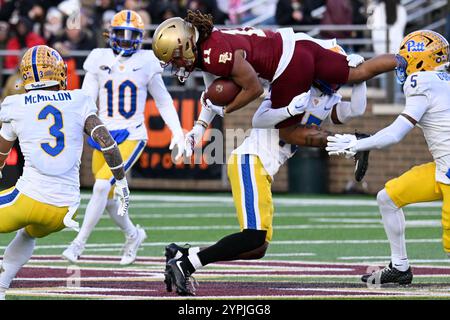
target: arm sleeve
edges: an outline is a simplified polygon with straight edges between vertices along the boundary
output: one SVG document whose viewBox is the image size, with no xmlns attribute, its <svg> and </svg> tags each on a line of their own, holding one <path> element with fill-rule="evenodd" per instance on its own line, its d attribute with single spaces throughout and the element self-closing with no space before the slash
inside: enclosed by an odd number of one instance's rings
<svg viewBox="0 0 450 320">
<path fill-rule="evenodd" d="M 366 110 L 367 102 L 366 96 L 367 90 L 365 82 L 359 84 L 355 84 L 352 89 L 351 102 L 342 102 L 336 105 L 336 109 L 338 120 L 342 123 L 346 123 L 351 119 L 355 117 L 362 116 Z"/>
<path fill-rule="evenodd" d="M 270 99 L 266 98 L 261 104 L 255 113 L 252 120 L 252 126 L 255 128 L 274 128 L 276 124 L 285 120 L 291 117 L 287 110 L 287 107 L 276 109 L 272 109 L 271 106 L 272 104 Z"/>
<path fill-rule="evenodd" d="M 99 92 L 99 84 L 96 75 L 88 71 L 85 75 L 82 86 L 82 90 L 94 100 L 92 101 L 97 101 L 98 96 Z"/>
<path fill-rule="evenodd" d="M 154 99 L 161 116 L 172 132 L 172 134 L 180 133 L 182 131 L 178 115 L 175 109 L 172 98 L 166 88 L 163 81 L 160 73 L 156 73 L 151 79 L 148 84 L 148 89 L 150 93 Z"/>
<path fill-rule="evenodd" d="M 12 124 L 11 126 L 11 123 L 3 123 L 1 128 L 0 130 L 0 134 L 5 140 L 10 141 L 15 141 L 17 138 L 16 132 L 15 134 Z"/>
<path fill-rule="evenodd" d="M 373 149 L 382 149 L 399 142 L 414 128 L 414 125 L 407 119 L 404 116 L 400 115 L 391 125 L 379 131 L 374 135 L 370 137 L 363 139 L 357 141 L 355 146 L 351 150 L 355 152 Z"/>
</svg>

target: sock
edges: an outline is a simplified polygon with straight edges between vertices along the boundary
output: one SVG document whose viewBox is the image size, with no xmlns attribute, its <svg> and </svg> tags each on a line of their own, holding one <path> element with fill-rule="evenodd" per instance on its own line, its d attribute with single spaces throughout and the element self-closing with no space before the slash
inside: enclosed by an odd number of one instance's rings
<svg viewBox="0 0 450 320">
<path fill-rule="evenodd" d="M 7 247 L 5 251 L 1 267 L 3 270 L 0 274 L 0 287 L 4 289 L 8 289 L 13 279 L 24 264 L 28 262 L 28 261 L 32 255 L 35 245 L 35 239 L 29 236 L 23 228 L 17 232 L 16 236 L 10 243 Z"/>
<path fill-rule="evenodd" d="M 227 261 L 236 259 L 240 254 L 251 251 L 261 246 L 265 243 L 266 231 L 260 230 L 245 229 L 241 232 L 229 235 L 223 238 L 213 245 L 202 250 L 197 254 L 202 266 L 204 266 L 210 263 L 221 261 Z"/>
<path fill-rule="evenodd" d="M 382 219 L 387 236 L 390 243 L 391 253 L 391 259 L 393 267 L 400 271 L 406 271 L 409 267 L 409 262 L 407 257 L 405 235 L 405 219 L 403 210 L 395 205 L 387 193 L 385 189 L 382 189 L 377 195 L 377 200 Z"/>
<path fill-rule="evenodd" d="M 192 266 L 194 270 L 195 271 L 202 268 L 203 266 L 198 256 L 198 254 L 189 254 L 188 257 L 188 259 Z"/>
<path fill-rule="evenodd" d="M 119 228 L 124 232 L 127 237 L 133 237 L 137 235 L 137 230 L 135 226 L 130 219 L 128 214 L 123 216 L 119 216 L 117 213 L 120 205 L 120 201 L 117 199 L 109 199 L 107 200 L 106 209 L 107 211 L 110 216 Z"/>
<path fill-rule="evenodd" d="M 84 246 L 93 230 L 98 223 L 106 207 L 107 198 L 111 185 L 109 181 L 102 179 L 98 179 L 95 183 L 93 189 L 93 193 L 89 202 L 87 206 L 84 219 L 80 231 L 74 241 L 76 241 L 80 244 Z"/>
</svg>

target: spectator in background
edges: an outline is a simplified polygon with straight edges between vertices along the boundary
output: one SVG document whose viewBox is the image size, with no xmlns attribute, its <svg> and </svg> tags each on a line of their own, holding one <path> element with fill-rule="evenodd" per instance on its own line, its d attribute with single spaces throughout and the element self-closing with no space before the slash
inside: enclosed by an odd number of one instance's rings
<svg viewBox="0 0 450 320">
<path fill-rule="evenodd" d="M 350 0 L 326 0 L 326 10 L 322 19 L 320 23 L 324 25 L 351 25 L 353 22 L 353 11 L 352 4 Z M 351 31 L 342 31 L 322 30 L 320 34 L 323 38 L 327 39 L 334 38 L 349 38 L 351 35 Z"/>
<path fill-rule="evenodd" d="M 318 22 L 316 19 L 312 18 L 311 13 L 313 10 L 323 5 L 323 1 L 317 0 L 319 1 L 303 0 L 304 1 L 296 0 L 279 0 L 277 4 L 275 15 L 275 20 L 278 25 L 300 25 L 317 24 Z"/>
<path fill-rule="evenodd" d="M 376 4 L 370 17 L 369 18 L 368 23 L 372 30 L 372 38 L 375 55 L 378 55 L 386 53 L 397 53 L 404 36 L 404 33 L 407 22 L 407 12 L 403 5 L 400 4 L 400 0 L 381 0 Z M 394 98 L 397 103 L 403 98 L 401 85 L 396 82 L 394 83 L 395 89 Z M 387 74 L 380 75 L 380 87 L 386 89 L 387 87 Z M 387 30 L 389 34 L 389 43 L 387 43 Z M 389 51 L 386 45 L 389 44 Z"/>
<path fill-rule="evenodd" d="M 69 21 L 68 19 L 64 33 L 61 37 L 56 39 L 56 43 L 57 42 L 61 43 L 63 49 L 68 51 L 79 50 L 84 50 L 89 51 L 97 47 L 96 40 L 93 35 L 89 28 L 73 28 L 69 25 Z M 76 68 L 81 69 L 84 63 L 85 57 L 78 57 L 74 57 L 76 64 Z M 84 23 L 82 17 L 81 19 L 81 27 Z"/>
<path fill-rule="evenodd" d="M 37 45 L 43 45 L 47 42 L 40 36 L 32 31 L 33 27 L 33 22 L 26 17 L 20 17 L 16 25 L 14 25 L 15 36 L 8 41 L 6 47 L 7 50 L 18 50 L 30 48 Z M 14 69 L 18 66 L 19 60 L 18 56 L 13 55 L 11 56 L 6 56 L 5 61 L 5 69 Z"/>
<path fill-rule="evenodd" d="M 372 40 L 375 54 L 378 55 L 386 53 L 394 53 L 398 52 L 402 40 L 404 36 L 404 33 L 407 21 L 407 13 L 405 7 L 400 4 L 400 0 L 381 0 L 374 6 L 372 15 L 370 17 L 368 23 L 372 30 Z M 387 27 L 389 30 L 389 51 L 386 46 L 387 42 L 386 37 L 387 33 Z"/>
<path fill-rule="evenodd" d="M 210 14 L 212 15 L 214 19 L 214 23 L 220 25 L 220 24 L 224 25 L 227 18 L 227 15 L 218 8 L 216 0 L 189 0 L 187 3 L 187 9 L 195 12 L 197 10 L 202 11 L 200 12 Z"/>
<path fill-rule="evenodd" d="M 9 26 L 8 22 L 0 21 L 0 50 L 5 50 L 6 48 L 7 43 L 9 34 Z M 3 73 L 0 72 L 0 88 L 1 88 L 4 82 Z M 4 64 L 4 56 L 0 56 L 0 69 Z"/>
<path fill-rule="evenodd" d="M 64 30 L 63 28 L 64 20 L 64 16 L 62 12 L 56 8 L 52 7 L 47 11 L 46 20 L 44 27 L 44 36 L 47 40 L 50 45 L 54 43 L 56 39 L 62 35 Z"/>
<path fill-rule="evenodd" d="M 70 56 L 70 52 L 64 44 L 60 42 L 56 42 L 53 47 L 59 52 L 67 66 L 67 90 L 72 90 L 81 88 L 80 83 L 80 78 L 76 71 L 77 67 L 77 63 L 75 59 L 75 58 Z"/>
</svg>

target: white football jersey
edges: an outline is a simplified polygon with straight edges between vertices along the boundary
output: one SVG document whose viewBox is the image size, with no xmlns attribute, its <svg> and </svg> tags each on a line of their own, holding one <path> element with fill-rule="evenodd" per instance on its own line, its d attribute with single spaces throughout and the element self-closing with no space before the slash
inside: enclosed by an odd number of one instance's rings
<svg viewBox="0 0 450 320">
<path fill-rule="evenodd" d="M 422 130 L 429 149 L 436 163 L 436 180 L 450 185 L 450 180 L 446 175 L 450 168 L 450 74 L 445 72 L 427 71 L 425 72 L 419 72 L 409 75 L 404 85 L 404 90 L 406 98 L 406 104 L 408 107 L 408 98 L 418 95 L 424 95 L 427 99 L 426 110 L 416 125 L 422 129 Z M 412 109 L 411 112 L 404 111 L 409 115 L 416 120 Z M 425 106 L 418 106 L 422 108 Z"/>
<path fill-rule="evenodd" d="M 116 130 L 127 129 L 130 133 L 128 139 L 133 140 L 147 139 L 147 134 L 144 123 L 144 113 L 147 96 L 148 86 L 151 80 L 154 75 L 163 71 L 159 61 L 151 50 L 140 50 L 129 57 L 122 57 L 118 59 L 111 48 L 97 48 L 92 51 L 86 59 L 83 66 L 85 71 L 95 76 L 96 80 L 95 83 L 84 81 L 82 88 L 95 100 L 99 99 L 99 117 L 109 130 Z"/>
<path fill-rule="evenodd" d="M 16 184 L 17 190 L 38 201 L 57 206 L 72 206 L 79 202 L 80 194 L 79 171 L 83 146 L 85 121 L 88 116 L 96 113 L 96 105 L 92 99 L 80 90 L 59 91 L 34 90 L 24 94 L 9 96 L 2 102 L 0 112 L 0 120 L 3 124 L 0 134 L 8 141 L 13 141 L 18 138 L 25 161 L 23 173 Z"/>
<path fill-rule="evenodd" d="M 238 154 L 251 154 L 258 155 L 266 170 L 272 177 L 277 173 L 279 169 L 297 150 L 297 146 L 291 145 L 284 142 L 279 138 L 279 133 L 278 129 L 259 129 L 253 128 L 250 134 L 239 147 L 232 152 Z M 301 120 L 301 124 L 307 124 L 320 126 L 325 120 L 329 120 L 333 106 L 342 101 L 340 94 L 328 95 L 324 95 L 317 89 L 312 87 L 310 103 L 303 106 L 299 112 L 303 112 L 304 114 Z M 299 95 L 293 99 L 291 103 L 295 103 L 296 100 L 301 100 Z"/>
</svg>

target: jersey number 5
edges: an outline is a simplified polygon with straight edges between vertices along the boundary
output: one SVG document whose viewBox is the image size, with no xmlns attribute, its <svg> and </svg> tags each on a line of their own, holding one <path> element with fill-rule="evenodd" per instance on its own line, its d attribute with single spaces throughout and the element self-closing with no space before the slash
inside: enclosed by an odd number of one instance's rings
<svg viewBox="0 0 450 320">
<path fill-rule="evenodd" d="M 125 118 L 128 119 L 132 117 L 136 112 L 137 96 L 137 87 L 133 82 L 129 80 L 125 80 L 119 85 L 118 90 L 119 93 L 118 108 L 119 113 Z M 107 100 L 108 116 L 113 118 L 113 80 L 108 80 L 104 86 L 107 91 Z M 125 90 L 128 88 L 130 91 L 130 110 L 128 111 L 125 110 Z"/>
<path fill-rule="evenodd" d="M 62 113 L 58 109 L 51 105 L 48 105 L 42 109 L 38 115 L 38 120 L 43 120 L 47 119 L 49 115 L 52 115 L 54 119 L 54 123 L 49 129 L 49 134 L 55 137 L 56 143 L 53 147 L 48 143 L 41 143 L 41 148 L 49 155 L 54 157 L 60 154 L 63 150 L 65 146 L 65 138 L 64 134 L 61 130 L 63 127 L 63 120 Z"/>
</svg>

